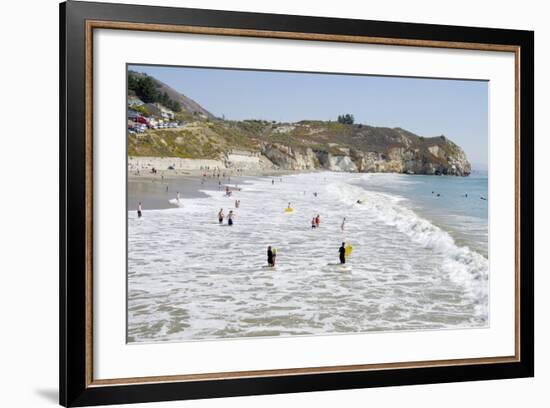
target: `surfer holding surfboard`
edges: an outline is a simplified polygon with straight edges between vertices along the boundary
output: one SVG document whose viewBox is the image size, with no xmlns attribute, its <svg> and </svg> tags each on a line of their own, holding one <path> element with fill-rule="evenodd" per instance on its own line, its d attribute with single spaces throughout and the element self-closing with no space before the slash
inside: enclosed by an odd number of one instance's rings
<svg viewBox="0 0 550 408">
<path fill-rule="evenodd" d="M 275 267 L 276 257 L 277 252 L 276 248 L 272 248 L 271 246 L 268 246 L 267 253 L 267 257 L 268 267 Z"/>
<path fill-rule="evenodd" d="M 285 209 L 285 213 L 287 213 L 288 214 L 293 212 L 295 210 L 291 207 L 291 203 L 289 201 L 287 208 Z"/>
<path fill-rule="evenodd" d="M 345 246 L 345 242 L 342 242 L 342 244 L 340 248 L 339 249 L 339 256 L 340 264 L 345 264 L 346 260 L 345 251 L 346 253 Z"/>
<path fill-rule="evenodd" d="M 345 264 L 346 262 L 346 258 L 350 256 L 352 251 L 352 246 L 348 244 L 347 247 L 345 242 L 341 242 L 343 243 L 339 249 L 339 256 L 340 264 Z"/>
</svg>

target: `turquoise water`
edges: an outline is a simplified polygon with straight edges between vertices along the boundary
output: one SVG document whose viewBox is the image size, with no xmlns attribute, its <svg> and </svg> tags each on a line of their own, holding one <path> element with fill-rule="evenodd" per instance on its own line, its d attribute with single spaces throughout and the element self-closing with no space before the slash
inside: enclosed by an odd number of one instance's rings
<svg viewBox="0 0 550 408">
<path fill-rule="evenodd" d="M 405 199 L 402 204 L 408 207 L 424 218 L 448 232 L 460 245 L 465 245 L 488 258 L 488 179 L 487 172 L 475 171 L 468 177 L 387 174 L 365 175 L 357 184 L 368 190 L 382 192 L 399 196 Z"/>
</svg>

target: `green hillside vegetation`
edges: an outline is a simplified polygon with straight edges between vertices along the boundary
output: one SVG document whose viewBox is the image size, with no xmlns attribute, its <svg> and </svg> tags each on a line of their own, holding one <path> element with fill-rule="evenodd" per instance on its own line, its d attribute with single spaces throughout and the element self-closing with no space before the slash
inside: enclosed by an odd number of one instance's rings
<svg viewBox="0 0 550 408">
<path fill-rule="evenodd" d="M 349 125 L 336 122 L 304 121 L 295 124 L 275 123 L 268 121 L 253 120 L 245 121 L 226 121 L 218 120 L 197 120 L 187 123 L 186 127 L 175 129 L 149 130 L 142 134 L 128 136 L 128 147 L 130 156 L 169 156 L 185 158 L 218 158 L 224 153 L 234 149 L 253 151 L 261 151 L 261 143 L 279 144 L 302 150 L 307 148 L 336 155 L 341 154 L 346 149 L 374 152 L 385 154 L 392 148 L 407 147 L 424 151 L 427 160 L 438 161 L 427 149 L 428 146 L 438 146 L 449 154 L 455 154 L 460 148 L 444 137 L 424 138 L 399 128 L 374 127 L 365 125 Z"/>
<path fill-rule="evenodd" d="M 146 103 L 159 103 L 169 109 L 176 113 L 181 113 L 184 117 L 195 118 L 201 117 L 214 120 L 215 116 L 205 109 L 195 101 L 175 90 L 166 84 L 153 77 L 146 74 L 129 70 L 127 78 L 128 90 L 128 95 L 137 97 Z"/>
<path fill-rule="evenodd" d="M 159 103 L 173 111 L 177 112 L 181 110 L 181 103 L 170 98 L 167 92 L 162 90 L 155 79 L 146 75 L 140 75 L 132 71 L 129 71 L 127 80 L 128 87 L 128 91 L 136 96 L 146 103 Z"/>
</svg>

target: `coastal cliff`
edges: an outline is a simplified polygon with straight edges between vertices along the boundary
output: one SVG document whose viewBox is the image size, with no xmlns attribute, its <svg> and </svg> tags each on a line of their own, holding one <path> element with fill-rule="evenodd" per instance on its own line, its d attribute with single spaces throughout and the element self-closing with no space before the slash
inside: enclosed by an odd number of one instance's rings
<svg viewBox="0 0 550 408">
<path fill-rule="evenodd" d="M 214 160 L 225 168 L 246 168 L 292 170 L 309 170 L 322 169 L 349 172 L 371 172 L 468 176 L 471 171 L 471 166 L 461 148 L 444 136 L 422 137 L 399 128 L 385 128 L 362 125 L 347 125 L 331 122 L 310 121 L 290 124 L 284 124 L 265 121 L 226 121 L 218 119 L 192 122 L 175 129 L 148 130 L 141 134 L 128 134 L 128 155 L 135 157 L 169 157 L 191 159 Z"/>
</svg>

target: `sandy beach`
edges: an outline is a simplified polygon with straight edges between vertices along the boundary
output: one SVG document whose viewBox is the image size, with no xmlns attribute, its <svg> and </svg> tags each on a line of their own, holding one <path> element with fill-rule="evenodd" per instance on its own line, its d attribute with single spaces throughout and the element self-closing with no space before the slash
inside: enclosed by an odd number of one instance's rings
<svg viewBox="0 0 550 408">
<path fill-rule="evenodd" d="M 299 172 L 295 171 L 256 167 L 235 168 L 217 167 L 221 162 L 210 160 L 198 160 L 171 158 L 130 157 L 128 163 L 127 201 L 128 211 L 135 210 L 140 201 L 144 210 L 174 208 L 175 205 L 170 204 L 169 200 L 175 198 L 178 191 L 182 200 L 208 196 L 201 190 L 222 190 L 228 185 L 236 188 L 250 180 L 259 177 L 269 177 L 278 178 Z M 168 169 L 170 165 L 174 169 Z"/>
</svg>

